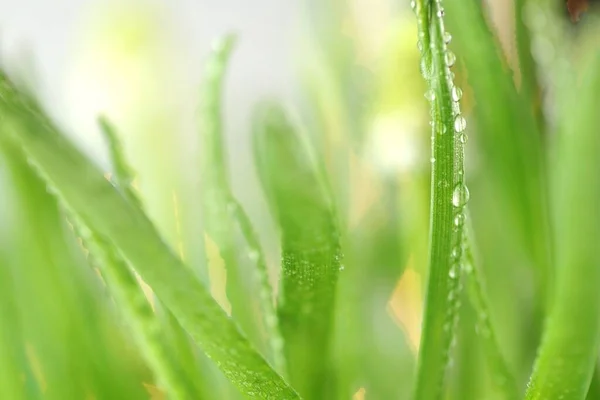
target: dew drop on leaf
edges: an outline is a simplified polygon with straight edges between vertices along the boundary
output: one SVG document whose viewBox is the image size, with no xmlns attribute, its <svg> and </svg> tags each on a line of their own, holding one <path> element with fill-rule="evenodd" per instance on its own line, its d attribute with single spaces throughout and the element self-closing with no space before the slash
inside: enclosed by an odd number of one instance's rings
<svg viewBox="0 0 600 400">
<path fill-rule="evenodd" d="M 456 61 L 456 57 L 454 53 L 450 51 L 447 51 L 445 55 L 445 62 L 448 67 L 453 67 Z"/>
<path fill-rule="evenodd" d="M 457 133 L 459 133 L 463 132 L 466 128 L 467 123 L 465 118 L 460 115 L 457 115 L 454 122 L 454 128 Z"/>
<path fill-rule="evenodd" d="M 454 102 L 457 102 L 461 100 L 463 92 L 462 91 L 458 86 L 453 86 L 451 90 L 451 97 Z"/>
<path fill-rule="evenodd" d="M 456 215 L 454 219 L 454 225 L 456 229 L 460 228 L 464 225 L 465 219 L 465 217 L 463 213 L 461 212 Z"/>
<path fill-rule="evenodd" d="M 435 97 L 435 93 L 433 89 L 430 89 L 425 92 L 425 98 L 430 101 L 434 101 L 436 96 Z"/>
<path fill-rule="evenodd" d="M 448 44 L 450 43 L 452 39 L 452 35 L 448 32 L 445 32 L 443 36 L 444 43 Z"/>
<path fill-rule="evenodd" d="M 469 199 L 470 195 L 468 189 L 464 183 L 458 183 L 454 189 L 452 197 L 452 203 L 455 207 L 460 208 L 464 207 L 467 203 Z"/>
</svg>

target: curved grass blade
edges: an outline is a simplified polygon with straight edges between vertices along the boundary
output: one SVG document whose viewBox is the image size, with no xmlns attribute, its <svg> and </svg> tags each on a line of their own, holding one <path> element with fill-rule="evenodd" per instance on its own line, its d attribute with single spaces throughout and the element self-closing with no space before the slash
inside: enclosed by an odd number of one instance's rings
<svg viewBox="0 0 600 400">
<path fill-rule="evenodd" d="M 248 309 L 254 298 L 254 285 L 248 283 L 241 269 L 234 238 L 236 224 L 245 239 L 245 252 L 253 265 L 253 275 L 259 287 L 259 298 L 262 316 L 262 324 L 266 329 L 271 359 L 277 370 L 283 374 L 285 370 L 285 362 L 282 350 L 282 339 L 273 300 L 273 291 L 268 277 L 266 261 L 258 237 L 247 214 L 233 195 L 229 183 L 226 165 L 226 154 L 223 143 L 222 108 L 222 95 L 226 68 L 236 41 L 235 35 L 227 35 L 217 42 L 211 58 L 207 61 L 201 111 L 202 159 L 202 174 L 204 181 L 204 197 L 203 201 L 205 225 L 207 232 L 218 245 L 227 268 L 227 295 L 232 305 L 232 316 L 239 322 L 246 333 L 252 333 L 259 343 L 261 321 L 256 321 L 256 317 Z"/>
<path fill-rule="evenodd" d="M 441 1 L 420 0 L 415 3 L 416 9 L 420 46 L 422 50 L 421 72 L 429 84 L 426 96 L 431 102 L 432 128 L 432 176 L 429 275 L 414 397 L 415 400 L 433 400 L 441 397 L 450 346 L 454 333 L 459 302 L 460 278 L 460 266 L 464 217 L 463 210 L 468 200 L 469 194 L 464 182 L 464 145 L 466 121 L 460 114 L 458 88 L 454 86 L 451 69 L 457 58 L 447 47 L 447 33 L 444 26 L 444 12 Z"/>
<path fill-rule="evenodd" d="M 125 154 L 114 127 L 112 125 L 106 117 L 100 117 L 98 123 L 108 145 L 111 160 L 114 171 L 117 186 L 124 194 L 128 200 L 139 207 L 141 207 L 141 200 L 134 190 L 132 185 L 134 180 L 134 173 L 131 167 L 126 161 Z"/>
<path fill-rule="evenodd" d="M 23 96 L 3 77 L 0 88 L 2 96 L 0 110 L 4 118 L 11 118 L 12 123 L 2 135 L 20 147 L 29 161 L 35 165 L 48 184 L 58 193 L 61 200 L 78 215 L 82 221 L 95 235 L 115 248 L 152 288 L 157 296 L 207 355 L 216 363 L 227 378 L 248 398 L 298 399 L 298 395 L 267 363 L 240 332 L 200 282 L 166 246 L 147 217 L 140 209 L 131 204 L 104 179 L 102 173 L 64 138 L 33 102 Z"/>
<path fill-rule="evenodd" d="M 553 170 L 554 200 L 553 215 L 557 234 L 556 249 L 557 263 L 555 297 L 545 328 L 544 334 L 526 396 L 527 400 L 556 399 L 584 399 L 589 387 L 597 358 L 600 341 L 600 255 L 597 248 L 600 237 L 599 213 L 600 195 L 600 182 L 597 178 L 600 137 L 596 128 L 600 125 L 600 114 L 596 111 L 600 100 L 600 53 L 594 50 L 591 59 L 563 92 L 561 103 L 564 123 L 560 126 L 555 156 L 556 166 Z"/>
<path fill-rule="evenodd" d="M 321 169 L 315 162 L 301 138 L 277 104 L 263 104 L 256 114 L 254 128 L 255 157 L 263 187 L 275 218 L 280 228 L 282 249 L 282 268 L 280 300 L 278 309 L 282 333 L 285 341 L 284 348 L 291 380 L 302 396 L 308 399 L 324 398 L 329 364 L 330 344 L 337 279 L 341 265 L 340 242 L 334 206 Z"/>
<path fill-rule="evenodd" d="M 473 308 L 476 314 L 477 333 L 481 339 L 483 348 L 488 366 L 491 373 L 493 383 L 498 392 L 501 393 L 503 399 L 512 400 L 516 400 L 520 398 L 518 387 L 515 379 L 508 366 L 497 339 L 497 334 L 491 319 L 489 303 L 484 287 L 483 281 L 478 270 L 478 264 L 475 257 L 475 244 L 473 229 L 470 220 L 470 216 L 467 212 L 464 252 L 464 269 L 469 301 Z"/>
</svg>

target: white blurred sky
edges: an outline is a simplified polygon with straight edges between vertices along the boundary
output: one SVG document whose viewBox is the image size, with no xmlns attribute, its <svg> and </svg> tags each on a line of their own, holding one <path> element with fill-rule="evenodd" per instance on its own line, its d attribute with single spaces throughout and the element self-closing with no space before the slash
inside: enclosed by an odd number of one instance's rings
<svg viewBox="0 0 600 400">
<path fill-rule="evenodd" d="M 226 127 L 229 138 L 234 180 L 238 182 L 254 181 L 251 155 L 248 149 L 251 107 L 264 96 L 289 97 L 294 79 L 293 61 L 291 57 L 294 48 L 295 34 L 300 22 L 298 0 L 162 0 L 172 12 L 172 17 L 176 22 L 177 35 L 187 39 L 180 44 L 188 52 L 190 69 L 197 72 L 197 84 L 202 72 L 202 62 L 207 55 L 213 38 L 230 31 L 235 31 L 241 36 L 230 67 L 226 89 Z M 66 105 L 65 81 L 75 49 L 81 42 L 78 37 L 87 13 L 94 4 L 102 3 L 104 0 L 0 0 L 0 41 L 3 55 L 24 51 L 33 53 L 36 70 L 39 74 L 43 97 L 54 114 L 63 115 Z M 10 65 L 12 57 L 5 57 L 5 61 Z"/>
</svg>

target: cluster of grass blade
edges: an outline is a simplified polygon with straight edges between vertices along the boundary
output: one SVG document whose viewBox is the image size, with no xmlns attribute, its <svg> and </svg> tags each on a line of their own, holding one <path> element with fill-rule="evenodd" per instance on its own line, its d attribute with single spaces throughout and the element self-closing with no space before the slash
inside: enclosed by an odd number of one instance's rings
<svg viewBox="0 0 600 400">
<path fill-rule="evenodd" d="M 164 307 L 230 380 L 248 398 L 294 399 L 299 396 L 269 365 L 211 297 L 204 285 L 165 244 L 141 208 L 142 203 L 132 186 L 133 173 L 126 160 L 113 126 L 104 117 L 99 121 L 112 157 L 115 186 L 63 136 L 33 100 L 17 90 L 7 77 L 2 76 L 3 147 L 12 151 L 17 159 L 27 160 L 59 200 L 75 231 L 97 265 L 111 292 L 125 315 L 134 337 L 158 384 L 170 397 L 178 399 L 206 398 L 205 388 L 197 385 L 196 378 L 173 350 L 169 335 L 171 327 L 153 310 L 136 277 L 134 271 L 152 288 L 158 302 L 154 307 Z M 208 62 L 201 112 L 205 186 L 204 210 L 208 234 L 213 236 L 222 252 L 234 251 L 234 244 L 229 242 L 237 225 L 245 241 L 245 253 L 253 263 L 251 267 L 259 285 L 263 319 L 271 346 L 269 355 L 278 371 L 288 371 L 292 381 L 305 398 L 320 398 L 333 388 L 326 381 L 337 277 L 341 266 L 340 242 L 334 205 L 321 168 L 307 149 L 303 150 L 301 138 L 276 105 L 267 106 L 258 110 L 255 125 L 256 155 L 264 186 L 281 230 L 283 267 L 280 298 L 277 314 L 274 309 L 265 258 L 249 218 L 230 192 L 226 172 L 220 104 L 225 66 L 233 44 L 233 37 L 225 37 Z M 235 255 L 225 257 L 231 294 L 243 293 L 243 283 L 229 278 L 237 273 Z M 249 297 L 241 297 L 234 304 L 234 316 L 248 314 Z M 255 324 L 242 318 L 240 322 L 244 330 L 257 329 Z M 284 342 L 286 359 L 281 351 Z"/>
<path fill-rule="evenodd" d="M 323 93 L 314 93 L 323 145 L 319 154 L 280 104 L 267 101 L 255 109 L 252 129 L 255 161 L 262 188 L 278 229 L 282 263 L 276 300 L 270 283 L 265 252 L 249 216 L 235 197 L 228 176 L 222 104 L 226 68 L 236 40 L 230 35 L 219 40 L 206 64 L 200 111 L 203 228 L 206 238 L 215 243 L 226 269 L 226 295 L 231 305 L 231 318 L 211 295 L 207 280 L 174 253 L 145 212 L 116 130 L 105 117 L 99 121 L 108 145 L 114 176 L 108 177 L 73 145 L 31 97 L 20 90 L 4 75 L 0 75 L 0 172 L 7 171 L 19 213 L 3 217 L 16 226 L 14 237 L 0 243 L 0 395 L 10 399 L 42 398 L 54 399 L 87 398 L 134 399 L 148 397 L 140 382 L 154 382 L 169 399 L 238 398 L 206 367 L 198 351 L 205 354 L 243 397 L 255 399 L 347 399 L 355 394 L 370 399 L 407 398 L 411 389 L 413 400 L 501 398 L 520 399 L 525 379 L 532 372 L 524 395 L 527 400 L 596 398 L 600 384 L 596 358 L 600 349 L 600 259 L 597 253 L 600 188 L 596 178 L 600 117 L 595 109 L 600 100 L 600 52 L 592 39 L 566 54 L 564 42 L 555 44 L 555 69 L 539 48 L 548 37 L 555 39 L 562 28 L 537 29 L 552 21 L 551 13 L 532 19 L 531 12 L 540 8 L 541 0 L 515 1 L 516 59 L 504 54 L 480 0 L 414 0 L 422 71 L 431 118 L 431 172 L 429 253 L 425 302 L 414 384 L 409 382 L 414 360 L 403 333 L 389 315 L 390 296 L 407 264 L 421 273 L 419 249 L 406 249 L 410 234 L 425 228 L 408 226 L 404 190 L 415 187 L 377 176 L 379 200 L 370 203 L 357 222 L 352 221 L 355 170 L 369 163 L 362 158 L 365 116 L 353 106 L 342 84 L 352 67 L 349 47 L 328 60 L 333 81 Z M 471 203 L 465 176 L 466 117 L 461 113 L 472 108 L 476 152 L 481 164 L 473 171 Z M 541 109 L 541 91 L 551 87 L 553 107 Z M 114 324 L 113 310 L 123 316 L 124 331 Z M 122 332 L 130 333 L 135 347 L 130 350 Z M 329 17 L 340 23 L 342 14 Z"/>
<path fill-rule="evenodd" d="M 21 151 L 22 156 L 34 165 L 47 184 L 57 195 L 60 200 L 93 234 L 95 239 L 116 250 L 128 263 L 152 288 L 156 295 L 205 353 L 213 360 L 232 383 L 249 398 L 270 398 L 292 399 L 298 397 L 294 390 L 275 372 L 249 342 L 210 295 L 204 286 L 167 247 L 141 209 L 130 202 L 104 178 L 102 172 L 89 161 L 60 134 L 49 119 L 43 115 L 35 103 L 17 91 L 7 79 L 3 76 L 1 109 L 4 117 L 3 141 L 8 141 Z"/>
</svg>

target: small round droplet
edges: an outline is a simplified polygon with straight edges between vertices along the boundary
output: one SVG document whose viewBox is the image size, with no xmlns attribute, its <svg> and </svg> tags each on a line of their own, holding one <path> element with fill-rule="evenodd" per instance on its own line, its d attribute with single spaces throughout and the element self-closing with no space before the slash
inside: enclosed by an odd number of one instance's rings
<svg viewBox="0 0 600 400">
<path fill-rule="evenodd" d="M 450 51 L 447 51 L 445 55 L 445 62 L 448 67 L 453 67 L 456 61 L 456 57 L 454 53 Z"/>
<path fill-rule="evenodd" d="M 430 160 L 431 164 L 434 164 L 436 161 L 435 157 L 431 157 Z"/>
<path fill-rule="evenodd" d="M 452 35 L 448 32 L 444 32 L 443 37 L 444 42 L 447 44 L 449 44 L 450 43 L 452 39 Z"/>
<path fill-rule="evenodd" d="M 451 97 L 454 102 L 457 102 L 461 100 L 463 93 L 461 89 L 457 86 L 453 86 L 451 90 Z"/>
<path fill-rule="evenodd" d="M 430 89 L 425 92 L 425 98 L 430 101 L 430 102 L 435 100 L 435 94 L 434 90 Z"/>
<path fill-rule="evenodd" d="M 465 206 L 469 200 L 470 194 L 468 189 L 464 183 L 460 183 L 455 186 L 452 197 L 452 203 L 456 208 L 461 208 Z"/>
<path fill-rule="evenodd" d="M 454 224 L 455 228 L 460 228 L 464 225 L 465 219 L 465 215 L 461 212 L 456 215 L 454 219 Z"/>
<path fill-rule="evenodd" d="M 451 279 L 455 279 L 457 276 L 457 268 L 455 264 L 453 264 L 450 269 L 449 272 L 449 276 Z"/>
<path fill-rule="evenodd" d="M 423 49 L 423 42 L 420 40 L 418 40 L 417 43 L 417 47 L 419 51 L 422 51 Z"/>
<path fill-rule="evenodd" d="M 454 122 L 454 128 L 457 133 L 459 133 L 463 132 L 466 128 L 467 123 L 465 118 L 460 115 L 457 115 Z"/>
<path fill-rule="evenodd" d="M 445 10 L 444 9 L 440 7 L 438 11 L 437 12 L 437 16 L 440 18 L 444 17 L 445 13 Z"/>
<path fill-rule="evenodd" d="M 458 138 L 461 144 L 466 144 L 468 140 L 468 136 L 464 133 L 461 133 Z"/>
<path fill-rule="evenodd" d="M 415 11 L 416 9 L 416 2 L 415 0 L 411 0 L 410 5 L 412 10 Z"/>
<path fill-rule="evenodd" d="M 461 254 L 460 247 L 457 246 L 452 249 L 451 254 L 452 261 L 458 261 L 458 258 L 459 260 Z"/>
<path fill-rule="evenodd" d="M 339 271 L 344 271 L 345 269 L 345 267 L 342 263 L 339 268 Z"/>
</svg>

